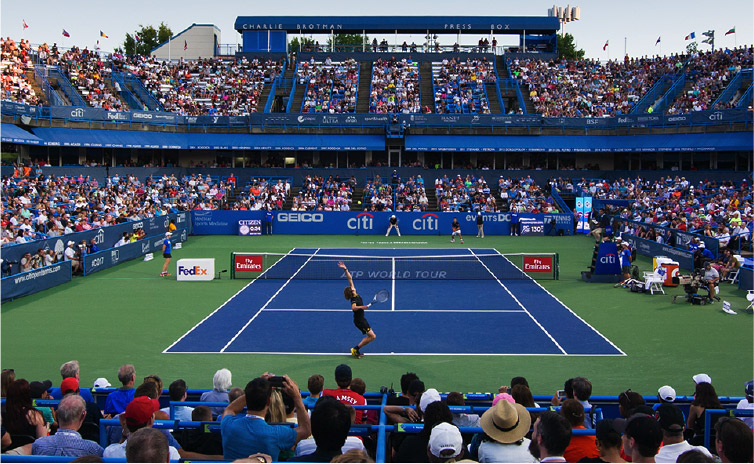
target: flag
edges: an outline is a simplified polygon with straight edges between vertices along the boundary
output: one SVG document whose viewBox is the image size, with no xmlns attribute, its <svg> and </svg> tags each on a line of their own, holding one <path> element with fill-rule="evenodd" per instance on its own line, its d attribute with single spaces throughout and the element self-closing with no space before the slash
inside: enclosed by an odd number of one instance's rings
<svg viewBox="0 0 754 464">
<path fill-rule="evenodd" d="M 141 39 L 135 32 L 134 37 L 137 42 L 141 42 Z"/>
<path fill-rule="evenodd" d="M 104 32 L 100 30 L 100 37 L 108 38 L 108 37 Z"/>
<path fill-rule="evenodd" d="M 62 35 L 65 37 L 70 37 L 70 35 L 64 28 L 62 31 Z"/>
<path fill-rule="evenodd" d="M 609 40 L 608 40 L 603 47 L 603 51 L 605 51 L 609 45 Z"/>
<path fill-rule="evenodd" d="M 657 39 L 655 45 L 659 44 L 661 41 L 661 37 L 657 37 L 659 38 Z"/>
<path fill-rule="evenodd" d="M 685 37 L 685 40 L 695 39 L 695 32 L 693 32 L 691 33 Z"/>
<path fill-rule="evenodd" d="M 188 41 L 184 40 L 184 50 L 187 50 L 188 46 L 187 47 L 187 42 Z"/>
<path fill-rule="evenodd" d="M 25 20 L 22 20 L 23 26 L 23 28 L 24 30 L 28 28 L 29 27 L 27 23 L 26 24 Z"/>
<path fill-rule="evenodd" d="M 736 30 L 734 26 L 733 28 L 732 28 L 725 33 L 725 35 L 734 34 L 736 33 Z"/>
</svg>

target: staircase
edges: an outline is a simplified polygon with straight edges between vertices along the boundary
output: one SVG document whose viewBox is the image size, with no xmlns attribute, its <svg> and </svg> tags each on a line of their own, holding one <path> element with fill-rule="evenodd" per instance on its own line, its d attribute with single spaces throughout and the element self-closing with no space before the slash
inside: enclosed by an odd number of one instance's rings
<svg viewBox="0 0 754 464">
<path fill-rule="evenodd" d="M 52 89 L 57 95 L 65 105 L 69 106 L 73 104 L 72 103 L 65 93 L 58 82 L 54 77 L 48 77 L 48 81 Z"/>
<path fill-rule="evenodd" d="M 257 101 L 257 106 L 256 111 L 260 113 L 260 105 L 262 110 L 264 109 L 269 97 L 273 83 L 272 81 L 264 84 L 261 92 L 260 97 Z"/>
<path fill-rule="evenodd" d="M 428 200 L 427 207 L 427 211 L 438 211 L 438 201 L 435 188 L 428 188 L 427 189 L 425 185 L 425 192 Z"/>
<path fill-rule="evenodd" d="M 373 66 L 373 62 L 369 61 L 362 61 L 360 64 L 359 79 L 357 100 L 355 113 L 369 113 L 369 108 L 370 94 Z"/>
<path fill-rule="evenodd" d="M 355 187 L 353 190 L 352 195 L 351 211 L 362 211 L 364 207 L 364 192 L 363 188 L 359 187 Z M 361 204 L 358 204 L 360 200 Z"/>
<path fill-rule="evenodd" d="M 433 85 L 432 64 L 429 60 L 421 63 L 420 68 L 420 76 L 421 80 L 420 85 L 420 94 L 422 108 L 429 107 L 433 113 L 435 110 Z"/>
<path fill-rule="evenodd" d="M 300 187 L 291 187 L 289 196 L 286 199 L 286 200 L 283 205 L 283 210 L 291 210 L 293 201 L 293 198 L 297 196 L 300 190 Z"/>
<path fill-rule="evenodd" d="M 536 110 L 534 104 L 529 95 L 529 91 L 525 84 L 520 84 L 519 87 L 525 106 L 527 114 L 536 114 Z"/>
<path fill-rule="evenodd" d="M 301 113 L 302 103 L 305 95 L 306 89 L 306 84 L 297 85 L 295 89 L 295 94 L 291 98 L 293 99 L 290 108 L 291 113 Z"/>
<path fill-rule="evenodd" d="M 485 88 L 489 105 L 490 113 L 493 114 L 498 114 L 502 113 L 498 99 L 498 92 L 496 83 L 486 83 Z"/>
</svg>

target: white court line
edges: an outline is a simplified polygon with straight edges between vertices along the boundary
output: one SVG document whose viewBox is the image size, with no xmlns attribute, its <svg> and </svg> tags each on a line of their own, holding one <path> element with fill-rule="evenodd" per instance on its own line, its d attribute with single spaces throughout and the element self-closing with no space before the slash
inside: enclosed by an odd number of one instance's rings
<svg viewBox="0 0 754 464">
<path fill-rule="evenodd" d="M 231 339 L 220 351 L 222 354 L 226 348 L 232 344 L 235 340 L 250 324 L 266 307 L 291 281 L 304 267 L 316 254 L 320 249 L 318 248 L 299 268 L 277 291 L 246 323 Z M 280 261 L 279 259 L 276 263 Z"/>
<path fill-rule="evenodd" d="M 391 299 L 391 311 L 395 311 L 395 290 L 396 278 L 395 280 L 396 264 L 395 257 L 390 258 L 392 262 L 392 266 Z"/>
<path fill-rule="evenodd" d="M 280 262 L 284 258 L 290 254 L 295 249 L 291 249 L 279 260 L 277 261 L 271 266 L 237 292 L 227 300 L 219 307 L 217 308 L 196 324 L 188 331 L 180 337 L 169 346 L 162 352 L 164 354 L 188 335 L 213 315 L 221 309 L 232 300 L 235 298 L 242 292 L 251 285 L 258 280 L 272 268 Z"/>
<path fill-rule="evenodd" d="M 527 311 L 518 309 L 504 310 L 453 310 L 431 309 L 411 309 L 409 310 L 399 310 L 398 312 L 406 313 L 409 312 L 426 312 L 449 313 L 524 313 Z M 353 310 L 341 309 L 313 309 L 291 308 L 267 308 L 266 311 L 271 312 L 350 312 Z M 370 313 L 390 313 L 395 310 L 379 309 L 374 310 L 370 308 Z"/>
<path fill-rule="evenodd" d="M 476 257 L 479 262 L 494 278 L 503 288 L 514 300 L 526 313 L 534 322 L 547 336 L 557 347 L 561 351 L 564 356 L 568 354 L 539 322 L 537 319 L 532 316 L 526 308 L 500 280 L 492 272 L 481 260 L 474 252 L 473 250 L 469 248 L 469 252 L 475 257 Z"/>
<path fill-rule="evenodd" d="M 366 357 L 387 356 L 438 356 L 447 357 L 454 356 L 458 357 L 471 356 L 501 357 L 512 356 L 562 357 L 606 357 L 615 355 L 597 354 L 572 354 L 540 353 L 370 353 Z M 307 352 L 282 352 L 278 351 L 272 352 L 257 351 L 231 352 L 188 351 L 184 352 L 173 352 L 165 354 L 202 354 L 231 355 L 292 355 L 315 356 L 351 356 L 342 352 L 321 352 L 317 353 Z"/>
<path fill-rule="evenodd" d="M 618 351 L 619 351 L 622 356 L 626 356 L 626 353 L 624 352 L 609 339 L 598 331 L 590 324 L 574 312 L 571 308 L 566 305 L 555 296 L 546 289 L 538 282 L 534 279 L 527 275 L 533 282 L 554 299 L 591 329 L 595 332 Z M 505 259 L 510 262 L 503 254 L 498 251 L 499 254 Z M 604 355 L 607 356 L 616 356 L 614 355 Z"/>
</svg>

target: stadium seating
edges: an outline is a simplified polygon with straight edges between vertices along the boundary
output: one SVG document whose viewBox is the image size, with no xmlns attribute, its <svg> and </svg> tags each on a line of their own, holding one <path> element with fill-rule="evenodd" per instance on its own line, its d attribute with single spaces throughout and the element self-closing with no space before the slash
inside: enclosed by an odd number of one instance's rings
<svg viewBox="0 0 754 464">
<path fill-rule="evenodd" d="M 433 63 L 433 84 L 435 99 L 435 113 L 473 113 L 490 114 L 490 109 L 485 84 L 497 81 L 493 69 L 493 64 L 489 63 L 484 59 L 471 59 L 463 60 L 459 58 L 445 59 L 439 63 Z"/>
<path fill-rule="evenodd" d="M 421 107 L 420 88 L 420 76 L 418 64 L 405 58 L 400 60 L 379 58 L 374 64 L 373 68 L 370 92 L 369 113 L 419 113 L 424 112 Z"/>
<path fill-rule="evenodd" d="M 0 57 L 0 76 L 2 88 L 2 99 L 32 105 L 39 105 L 43 103 L 42 99 L 36 93 L 31 84 L 33 73 L 33 61 L 30 55 L 31 49 L 28 40 L 24 41 L 22 40 L 17 44 L 9 38 L 2 40 L 2 53 Z"/>
<path fill-rule="evenodd" d="M 357 97 L 359 74 L 359 64 L 354 60 L 348 60 L 344 62 L 334 62 L 328 58 L 325 62 L 317 62 L 313 60 L 298 63 L 296 73 L 298 84 L 305 86 L 305 97 L 302 103 L 301 113 L 351 113 L 355 111 Z"/>
</svg>

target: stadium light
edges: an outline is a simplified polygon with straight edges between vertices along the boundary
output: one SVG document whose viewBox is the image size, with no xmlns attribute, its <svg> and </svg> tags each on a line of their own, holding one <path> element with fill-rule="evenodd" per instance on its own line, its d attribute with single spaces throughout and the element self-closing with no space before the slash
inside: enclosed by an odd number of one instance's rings
<svg viewBox="0 0 754 464">
<path fill-rule="evenodd" d="M 562 36 L 566 35 L 565 34 L 565 24 L 568 22 L 580 20 L 580 7 L 572 7 L 569 5 L 565 7 L 559 7 L 554 5 L 551 9 L 548 9 L 548 16 L 553 17 L 557 17 L 561 24 Z"/>
</svg>

